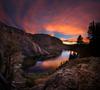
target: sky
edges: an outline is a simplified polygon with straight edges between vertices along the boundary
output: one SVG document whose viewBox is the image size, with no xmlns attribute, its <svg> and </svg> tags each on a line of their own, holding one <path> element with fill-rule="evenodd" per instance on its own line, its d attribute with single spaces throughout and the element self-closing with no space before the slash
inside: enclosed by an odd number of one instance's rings
<svg viewBox="0 0 100 90">
<path fill-rule="evenodd" d="M 36 33 L 43 33 L 52 35 L 57 37 L 63 39 L 77 38 L 80 34 L 85 37 L 87 34 L 88 26 L 90 22 L 94 20 L 95 21 L 97 22 L 100 21 L 100 0 L 0 0 L 0 21 L 1 21 L 9 25 L 25 30 L 26 32 L 35 34 Z"/>
</svg>

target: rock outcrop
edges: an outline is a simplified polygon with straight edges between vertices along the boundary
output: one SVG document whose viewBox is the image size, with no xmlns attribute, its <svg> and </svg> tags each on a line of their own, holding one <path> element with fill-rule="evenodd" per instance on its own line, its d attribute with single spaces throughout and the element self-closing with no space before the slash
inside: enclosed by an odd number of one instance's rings
<svg viewBox="0 0 100 90">
<path fill-rule="evenodd" d="M 29 38 L 27 33 L 26 33 L 22 30 L 9 26 L 6 25 L 2 23 L 0 23 L 0 40 L 1 44 L 0 45 L 0 49 L 4 48 L 3 49 L 5 48 L 7 44 L 11 43 L 15 44 L 16 48 L 20 48 L 20 50 L 21 50 L 23 54 L 29 56 L 33 54 L 31 53 L 35 53 L 32 55 L 36 56 L 34 55 L 38 53 L 39 54 L 44 54 L 47 52 L 42 52 L 45 50 L 40 49 L 39 45 L 34 42 Z"/>
<path fill-rule="evenodd" d="M 6 25 L 5 24 L 0 22 L 0 73 L 5 77 L 8 82 L 9 80 L 9 83 L 16 82 L 20 83 L 24 82 L 23 72 L 22 68 L 25 67 L 29 66 L 34 65 L 36 61 L 35 62 L 35 57 L 39 56 L 39 55 L 43 56 L 41 55 L 48 55 L 48 52 L 47 52 L 43 49 L 39 47 L 39 45 L 32 41 L 31 38 L 29 38 L 28 34 L 22 30 Z"/>
<path fill-rule="evenodd" d="M 59 39 L 53 36 L 51 36 L 47 34 L 38 34 L 30 35 L 29 33 L 29 37 L 42 48 L 46 51 L 49 52 L 48 58 L 49 57 L 56 56 L 60 55 L 62 51 L 64 48 L 63 42 Z"/>
<path fill-rule="evenodd" d="M 34 34 L 29 34 L 25 32 L 24 31 L 4 24 L 5 23 L 0 22 L 0 74 L 4 76 L 9 83 L 24 83 L 25 79 L 24 71 L 29 67 L 34 65 L 36 63 L 37 59 L 43 57 L 43 61 L 46 57 L 50 58 L 54 56 L 57 56 L 62 50 L 63 49 L 59 47 L 62 45 L 61 39 L 60 41 L 58 38 L 49 36 L 49 35 L 40 34 L 32 35 Z"/>
<path fill-rule="evenodd" d="M 62 66 L 58 71 L 57 69 L 57 73 L 56 71 L 45 84 L 45 86 L 40 90 L 99 90 L 100 88 L 100 58 L 92 57 L 88 57 L 90 58 L 84 58 L 71 61 L 70 61 Z"/>
</svg>

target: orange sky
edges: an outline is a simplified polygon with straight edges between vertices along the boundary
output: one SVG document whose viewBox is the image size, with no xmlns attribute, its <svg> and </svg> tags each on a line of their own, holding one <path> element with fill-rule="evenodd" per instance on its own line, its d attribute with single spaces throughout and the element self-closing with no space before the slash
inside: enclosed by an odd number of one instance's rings
<svg viewBox="0 0 100 90">
<path fill-rule="evenodd" d="M 85 37 L 87 32 L 89 23 L 94 20 L 96 21 L 100 21 L 100 0 L 0 0 L 0 21 L 4 21 L 3 22 L 12 26 L 14 26 L 18 28 L 24 29 L 26 32 L 31 33 L 44 33 L 48 34 L 53 35 L 59 38 L 63 38 L 67 39 L 72 38 L 78 38 L 76 37 L 80 34 Z"/>
<path fill-rule="evenodd" d="M 63 24 L 48 24 L 43 27 L 48 31 L 53 32 L 58 32 L 64 34 L 68 35 L 67 34 L 73 35 L 77 35 L 82 34 L 82 35 L 86 33 L 83 29 L 82 31 L 82 28 L 76 27 L 71 25 Z"/>
</svg>

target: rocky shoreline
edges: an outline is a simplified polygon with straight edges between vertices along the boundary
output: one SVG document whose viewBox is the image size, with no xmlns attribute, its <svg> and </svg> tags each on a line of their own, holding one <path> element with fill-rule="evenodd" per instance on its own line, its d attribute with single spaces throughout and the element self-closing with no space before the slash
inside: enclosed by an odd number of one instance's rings
<svg viewBox="0 0 100 90">
<path fill-rule="evenodd" d="M 99 90 L 100 88 L 100 71 L 99 73 L 100 69 L 100 57 L 88 57 L 86 58 L 80 58 L 73 61 L 66 62 L 66 63 L 52 74 L 43 82 L 40 83 L 34 86 L 34 87 L 22 89 L 25 90 Z"/>
</svg>

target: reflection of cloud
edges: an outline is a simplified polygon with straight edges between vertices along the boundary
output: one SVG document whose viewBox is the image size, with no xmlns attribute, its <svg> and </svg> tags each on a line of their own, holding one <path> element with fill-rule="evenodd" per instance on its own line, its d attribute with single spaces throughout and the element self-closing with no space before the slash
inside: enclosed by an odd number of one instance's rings
<svg viewBox="0 0 100 90">
<path fill-rule="evenodd" d="M 68 61 L 68 60 L 64 58 L 63 60 L 58 60 L 52 61 L 54 60 L 48 61 L 46 61 L 42 63 L 42 67 L 46 68 L 47 69 L 54 69 L 58 68 L 61 64 L 67 61 Z"/>
<path fill-rule="evenodd" d="M 70 53 L 69 51 L 63 51 L 61 55 L 61 56 L 58 57 L 53 59 L 49 59 L 45 61 L 43 61 L 41 65 L 42 65 L 42 67 L 50 69 L 55 69 L 59 67 L 59 66 L 67 61 L 68 61 L 68 60 Z"/>
</svg>

